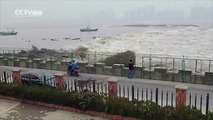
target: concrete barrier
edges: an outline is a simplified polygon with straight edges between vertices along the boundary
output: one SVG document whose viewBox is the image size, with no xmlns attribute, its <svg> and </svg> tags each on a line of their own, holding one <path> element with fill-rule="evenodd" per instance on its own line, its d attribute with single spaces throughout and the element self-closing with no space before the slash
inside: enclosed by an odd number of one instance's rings
<svg viewBox="0 0 213 120">
<path fill-rule="evenodd" d="M 57 64 L 61 66 L 56 67 L 59 68 L 57 70 L 63 71 L 67 71 L 68 66 L 70 62 L 68 61 L 62 61 L 61 64 Z"/>
<path fill-rule="evenodd" d="M 203 74 L 192 74 L 192 79 L 191 83 L 200 84 L 204 84 L 205 82 L 205 75 Z"/>
<path fill-rule="evenodd" d="M 104 66 L 104 75 L 112 75 L 112 66 Z"/>
<path fill-rule="evenodd" d="M 143 67 L 134 67 L 133 79 L 134 78 L 142 78 L 142 74 L 144 69 Z"/>
<path fill-rule="evenodd" d="M 56 60 L 54 59 L 47 59 L 46 62 L 46 68 L 50 70 L 56 70 L 57 68 L 56 64 Z"/>
<path fill-rule="evenodd" d="M 167 68 L 163 68 L 159 67 L 161 68 L 157 67 L 155 68 L 154 69 L 154 76 L 152 76 L 152 79 L 156 79 L 165 80 L 166 75 L 167 71 Z"/>
<path fill-rule="evenodd" d="M 0 65 L 4 65 L 4 56 L 0 56 Z"/>
<path fill-rule="evenodd" d="M 95 69 L 94 65 L 88 65 L 86 66 L 87 72 L 88 73 L 95 74 Z"/>
<path fill-rule="evenodd" d="M 171 72 L 166 72 L 164 77 L 163 80 L 168 81 L 173 81 L 173 82 L 177 80 L 177 73 Z"/>
<path fill-rule="evenodd" d="M 204 84 L 211 85 L 213 85 L 213 72 L 205 72 L 205 80 Z"/>
<path fill-rule="evenodd" d="M 87 68 L 86 67 L 88 64 L 88 62 L 80 61 L 76 64 L 80 67 L 80 72 L 83 73 L 87 73 Z"/>
<path fill-rule="evenodd" d="M 27 67 L 27 61 L 29 61 L 28 58 L 24 57 L 20 57 L 19 60 L 20 67 Z"/>
<path fill-rule="evenodd" d="M 95 63 L 94 65 L 95 69 L 95 73 L 98 74 L 104 74 L 104 68 L 105 64 L 103 63 Z"/>
<path fill-rule="evenodd" d="M 122 74 L 123 77 L 127 77 L 129 69 L 128 67 L 123 67 Z M 133 76 L 134 78 L 134 75 Z"/>
<path fill-rule="evenodd" d="M 4 58 L 3 62 L 5 63 L 2 65 L 7 66 L 9 65 L 8 61 L 9 62 L 7 58 Z"/>
<path fill-rule="evenodd" d="M 46 62 L 47 61 L 41 61 L 39 64 L 39 69 L 47 69 L 47 66 L 45 65 L 47 65 Z"/>
<path fill-rule="evenodd" d="M 33 66 L 31 67 L 35 68 L 39 68 L 40 62 L 42 62 L 41 58 L 35 58 L 31 61 L 34 62 L 32 64 Z"/>
<path fill-rule="evenodd" d="M 19 59 L 17 59 L 13 61 L 13 65 L 16 67 L 20 67 L 20 63 Z"/>
<path fill-rule="evenodd" d="M 16 59 L 15 58 L 11 56 L 12 57 L 8 57 L 7 61 L 8 59 L 8 66 L 14 66 L 14 62 L 12 62 Z"/>
<path fill-rule="evenodd" d="M 179 77 L 178 82 L 183 82 L 190 83 L 192 78 L 192 71 L 186 70 L 179 70 L 178 73 L 178 79 Z"/>
<path fill-rule="evenodd" d="M 153 75 L 154 71 L 144 70 L 142 73 L 143 78 L 147 79 L 151 79 L 152 77 L 152 73 Z"/>
<path fill-rule="evenodd" d="M 112 75 L 118 76 L 122 76 L 122 71 L 124 67 L 124 64 L 113 64 L 113 65 L 112 69 L 113 68 L 112 72 L 113 70 L 112 74 L 113 73 Z"/>
</svg>

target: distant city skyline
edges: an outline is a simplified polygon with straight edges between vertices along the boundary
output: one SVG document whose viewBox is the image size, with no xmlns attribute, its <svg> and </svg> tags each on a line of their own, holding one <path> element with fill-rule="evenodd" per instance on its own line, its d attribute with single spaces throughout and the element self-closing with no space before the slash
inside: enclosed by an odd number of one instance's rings
<svg viewBox="0 0 213 120">
<path fill-rule="evenodd" d="M 43 1 L 29 0 L 31 1 L 23 0 L 19 0 L 15 1 L 9 0 L 0 0 L 0 25 L 24 25 L 26 24 L 31 25 L 38 24 L 36 25 L 70 24 L 95 23 L 116 23 L 142 21 L 146 20 L 163 21 L 163 20 L 170 21 L 182 21 L 187 20 L 198 21 L 200 20 L 213 21 L 213 0 L 187 0 L 183 1 L 173 0 L 161 0 L 163 1 L 152 0 L 148 1 L 148 0 L 141 1 L 137 0 L 129 1 L 131 0 L 119 0 L 115 1 L 97 0 L 87 0 L 89 1 L 81 0 L 80 1 L 74 0 L 70 1 L 64 0 L 49 0 Z M 13 12 L 17 9 L 33 9 L 40 10 L 44 13 L 39 17 L 24 17 L 16 16 Z"/>
</svg>

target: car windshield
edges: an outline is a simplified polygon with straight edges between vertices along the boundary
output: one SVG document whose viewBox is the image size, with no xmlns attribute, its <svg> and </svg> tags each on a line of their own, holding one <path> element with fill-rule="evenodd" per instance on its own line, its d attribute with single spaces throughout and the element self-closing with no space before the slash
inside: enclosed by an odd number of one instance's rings
<svg viewBox="0 0 213 120">
<path fill-rule="evenodd" d="M 32 81 L 37 82 L 33 84 L 45 85 L 43 84 L 48 85 L 55 87 L 53 86 L 55 86 L 54 75 L 48 72 L 42 71 L 30 71 L 26 72 L 21 75 L 22 79 L 23 80 L 28 81 Z"/>
</svg>

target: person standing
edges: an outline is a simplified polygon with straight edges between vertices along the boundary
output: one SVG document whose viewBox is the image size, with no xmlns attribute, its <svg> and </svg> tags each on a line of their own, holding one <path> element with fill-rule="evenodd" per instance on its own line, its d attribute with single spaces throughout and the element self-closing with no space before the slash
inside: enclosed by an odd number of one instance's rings
<svg viewBox="0 0 213 120">
<path fill-rule="evenodd" d="M 132 61 L 133 60 L 130 60 L 128 66 L 129 67 L 128 74 L 128 79 L 132 79 L 133 77 L 133 71 L 134 65 Z"/>
</svg>

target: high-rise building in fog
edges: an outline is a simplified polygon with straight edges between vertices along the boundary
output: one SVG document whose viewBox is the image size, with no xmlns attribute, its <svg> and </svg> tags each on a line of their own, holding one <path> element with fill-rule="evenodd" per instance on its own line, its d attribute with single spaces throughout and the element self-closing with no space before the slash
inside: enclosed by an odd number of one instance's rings
<svg viewBox="0 0 213 120">
<path fill-rule="evenodd" d="M 151 7 L 144 8 L 143 11 L 143 19 L 154 19 L 155 17 L 155 10 L 153 6 L 149 6 Z"/>
<path fill-rule="evenodd" d="M 190 12 L 190 17 L 193 19 L 202 19 L 200 20 L 207 19 L 212 19 L 213 15 L 213 10 L 211 8 L 207 8 L 199 6 L 193 6 L 195 7 L 191 7 Z"/>
</svg>

